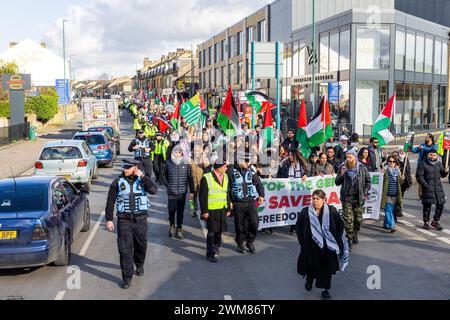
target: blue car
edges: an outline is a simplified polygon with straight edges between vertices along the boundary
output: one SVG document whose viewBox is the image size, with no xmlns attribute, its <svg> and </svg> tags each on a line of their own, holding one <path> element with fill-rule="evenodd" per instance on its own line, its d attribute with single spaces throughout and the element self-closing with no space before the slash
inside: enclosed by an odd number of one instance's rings
<svg viewBox="0 0 450 320">
<path fill-rule="evenodd" d="M 23 268 L 44 266 L 53 263 L 58 266 L 66 266 L 70 264 L 71 252 L 71 245 L 79 232 L 87 232 L 90 228 L 90 207 L 85 190 L 78 191 L 74 186 L 63 178 L 53 177 L 20 177 L 22 178 L 0 180 L 0 269 Z"/>
<path fill-rule="evenodd" d="M 84 140 L 96 158 L 99 165 L 104 165 L 108 168 L 113 168 L 114 164 L 114 160 L 117 159 L 117 156 L 113 140 L 109 139 L 106 132 L 83 132 L 75 134 L 73 140 Z"/>
</svg>

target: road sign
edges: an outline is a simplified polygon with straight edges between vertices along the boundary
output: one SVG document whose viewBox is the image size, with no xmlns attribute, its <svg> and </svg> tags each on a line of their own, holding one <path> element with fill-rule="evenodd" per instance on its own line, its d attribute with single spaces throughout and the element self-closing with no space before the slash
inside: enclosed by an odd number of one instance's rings
<svg viewBox="0 0 450 320">
<path fill-rule="evenodd" d="M 57 79 L 55 84 L 59 99 L 58 100 L 58 104 L 60 105 L 64 105 L 68 104 L 70 100 L 69 89 L 69 80 L 67 79 Z"/>
</svg>

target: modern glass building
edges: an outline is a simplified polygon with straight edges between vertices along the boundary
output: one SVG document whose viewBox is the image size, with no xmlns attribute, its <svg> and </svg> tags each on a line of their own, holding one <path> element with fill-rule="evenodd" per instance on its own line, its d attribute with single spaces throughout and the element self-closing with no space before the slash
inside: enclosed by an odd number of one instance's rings
<svg viewBox="0 0 450 320">
<path fill-rule="evenodd" d="M 394 130 L 398 134 L 414 131 L 432 131 L 442 129 L 449 120 L 449 27 L 442 12 L 450 13 L 450 0 L 416 1 L 418 6 L 411 6 L 410 1 L 382 0 L 314 0 L 316 25 L 315 32 L 316 56 L 313 55 L 313 0 L 277 0 L 270 5 L 270 40 L 285 42 L 282 100 L 290 111 L 291 117 L 296 117 L 302 99 L 306 100 L 309 116 L 312 116 L 324 94 L 328 96 L 335 128 L 339 133 L 344 128 L 366 135 L 370 135 L 371 127 L 391 96 L 396 92 L 397 96 L 394 124 Z M 313 85 L 313 65 L 315 65 L 315 77 Z M 424 10 L 421 2 L 429 5 Z"/>
</svg>

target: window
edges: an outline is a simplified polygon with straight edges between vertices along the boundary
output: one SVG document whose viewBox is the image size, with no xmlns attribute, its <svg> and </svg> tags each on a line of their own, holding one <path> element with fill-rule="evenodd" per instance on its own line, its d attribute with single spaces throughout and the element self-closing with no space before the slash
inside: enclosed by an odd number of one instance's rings
<svg viewBox="0 0 450 320">
<path fill-rule="evenodd" d="M 320 73 L 328 72 L 329 70 L 329 36 L 327 33 L 326 35 L 322 35 L 320 38 Z"/>
<path fill-rule="evenodd" d="M 422 120 L 421 114 L 423 110 L 423 85 L 421 84 L 416 84 L 413 96 L 413 108 L 411 111 L 411 124 L 414 125 L 420 125 L 421 123 L 421 118 Z"/>
<path fill-rule="evenodd" d="M 298 77 L 299 75 L 299 59 L 300 51 L 299 44 L 300 43 L 296 42 L 294 43 L 293 44 L 293 71 L 292 76 L 294 77 Z"/>
<path fill-rule="evenodd" d="M 203 76 L 202 78 L 202 74 L 200 71 L 199 75 L 199 79 L 200 89 L 203 89 L 204 87 L 202 80 Z"/>
<path fill-rule="evenodd" d="M 434 39 L 426 37 L 425 50 L 425 73 L 432 73 L 433 69 L 433 40 Z"/>
<path fill-rule="evenodd" d="M 448 43 L 444 42 L 443 41 L 443 45 L 442 62 L 442 75 L 447 75 L 448 73 Z"/>
<path fill-rule="evenodd" d="M 222 43 L 221 48 L 221 59 L 222 61 L 225 60 L 226 55 L 228 48 L 227 49 L 227 44 L 226 40 L 224 40 L 220 43 Z"/>
<path fill-rule="evenodd" d="M 234 66 L 233 64 L 229 64 L 228 67 L 228 81 L 229 85 L 233 85 L 234 84 L 233 80 L 234 82 Z"/>
<path fill-rule="evenodd" d="M 410 32 L 408 32 L 406 38 L 406 68 L 405 66 L 406 71 L 414 71 L 415 69 L 415 34 Z"/>
<path fill-rule="evenodd" d="M 287 77 L 291 77 L 292 75 L 292 43 L 286 45 L 284 56 L 284 60 L 285 76 Z"/>
<path fill-rule="evenodd" d="M 199 65 L 201 69 L 202 67 L 202 51 L 200 51 L 199 56 Z"/>
<path fill-rule="evenodd" d="M 382 70 L 389 69 L 390 37 L 390 27 L 381 26 L 378 28 L 370 28 L 362 26 L 358 26 L 357 33 L 357 69 L 366 69 L 373 70 L 380 69 Z"/>
<path fill-rule="evenodd" d="M 339 70 L 349 70 L 350 68 L 350 48 L 351 44 L 350 39 L 350 30 L 344 30 L 346 31 L 341 31 L 340 39 L 340 43 Z"/>
<path fill-rule="evenodd" d="M 84 141 L 82 144 L 82 147 L 87 155 L 90 156 L 92 155 L 90 150 L 86 143 Z"/>
<path fill-rule="evenodd" d="M 438 109 L 439 119 L 438 123 L 440 126 L 438 127 L 442 127 L 446 122 L 445 115 L 445 110 L 447 94 L 447 87 L 445 86 L 440 86 L 439 105 L 439 111 Z"/>
<path fill-rule="evenodd" d="M 68 201 L 71 202 L 75 200 L 76 198 L 77 193 L 74 189 L 69 183 L 65 181 L 63 184 Z"/>
<path fill-rule="evenodd" d="M 210 69 L 208 72 L 208 77 L 209 79 L 208 84 L 209 88 L 213 88 L 213 82 L 212 73 Z"/>
<path fill-rule="evenodd" d="M 54 187 L 52 194 L 53 204 L 52 202 L 53 207 L 52 208 L 53 213 L 56 214 L 61 210 L 68 205 L 68 200 L 66 199 L 65 192 L 63 186 L 59 183 L 57 183 Z"/>
<path fill-rule="evenodd" d="M 233 55 L 233 41 L 232 37 L 229 37 L 228 40 L 228 58 L 231 58 Z"/>
<path fill-rule="evenodd" d="M 203 53 L 203 67 L 206 67 L 207 63 L 206 65 L 206 50 L 204 50 Z"/>
<path fill-rule="evenodd" d="M 247 52 L 250 52 L 251 50 L 251 43 L 252 43 L 254 39 L 252 38 L 254 38 L 253 33 L 253 27 L 249 27 L 248 29 L 247 27 Z"/>
<path fill-rule="evenodd" d="M 243 79 L 243 62 L 241 61 L 237 63 L 237 78 L 236 83 L 239 84 L 240 84 L 242 79 Z"/>
<path fill-rule="evenodd" d="M 408 128 L 404 128 L 403 124 L 402 126 L 403 121 L 404 105 L 405 107 L 404 96 L 404 83 L 402 82 L 396 82 L 395 84 L 396 96 L 396 105 L 394 119 L 394 124 L 395 128 L 394 132 L 398 134 L 408 132 Z"/>
<path fill-rule="evenodd" d="M 405 83 L 404 92 L 404 104 L 405 102 L 404 111 L 404 124 L 409 132 L 409 128 L 412 123 L 412 121 L 411 117 L 414 104 L 413 96 L 413 92 L 414 86 L 412 83 Z"/>
<path fill-rule="evenodd" d="M 237 55 L 241 56 L 244 52 L 244 34 L 243 32 L 239 32 L 237 35 Z"/>
<path fill-rule="evenodd" d="M 224 87 L 224 71 L 225 71 L 224 67 L 221 67 L 221 69 L 220 76 L 221 74 L 220 81 L 220 86 L 223 87 Z"/>
<path fill-rule="evenodd" d="M 424 84 L 423 87 L 423 106 L 421 123 L 425 124 L 429 124 L 431 120 L 432 97 L 432 85 L 430 84 Z"/>
<path fill-rule="evenodd" d="M 214 63 L 217 63 L 218 61 L 218 44 L 215 44 L 214 47 Z"/>
<path fill-rule="evenodd" d="M 442 43 L 440 40 L 436 39 L 435 42 L 435 46 L 434 71 L 435 74 L 441 74 L 442 58 Z"/>
<path fill-rule="evenodd" d="M 48 209 L 48 192 L 47 187 L 43 187 L 42 185 L 37 185 L 35 186 L 18 186 L 17 192 L 9 187 L 0 187 L 0 213 L 30 212 L 47 211 Z"/>
<path fill-rule="evenodd" d="M 212 63 L 212 47 L 209 47 L 208 50 L 208 65 L 211 65 Z"/>
<path fill-rule="evenodd" d="M 266 22 L 267 21 L 263 20 L 259 22 L 258 23 L 258 41 L 263 42 L 267 41 L 266 40 Z"/>
<path fill-rule="evenodd" d="M 402 30 L 396 30 L 396 47 L 395 68 L 398 70 L 404 70 L 405 68 L 405 40 L 406 42 L 405 36 L 405 32 Z"/>
<path fill-rule="evenodd" d="M 330 35 L 329 54 L 329 71 L 338 71 L 339 69 L 339 32 L 337 32 Z"/>
<path fill-rule="evenodd" d="M 420 72 L 423 73 L 424 71 L 424 65 L 425 45 L 425 40 L 424 35 L 417 34 L 416 43 L 416 72 Z"/>
<path fill-rule="evenodd" d="M 83 157 L 81 151 L 76 147 L 69 146 L 65 147 L 56 147 L 48 148 L 44 149 L 41 155 L 40 160 L 46 161 L 59 160 L 57 159 L 71 160 L 82 159 Z"/>
</svg>

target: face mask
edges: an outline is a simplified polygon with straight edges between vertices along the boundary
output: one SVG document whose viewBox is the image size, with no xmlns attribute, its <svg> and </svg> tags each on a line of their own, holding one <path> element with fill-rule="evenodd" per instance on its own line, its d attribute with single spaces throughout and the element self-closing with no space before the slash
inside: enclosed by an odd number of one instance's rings
<svg viewBox="0 0 450 320">
<path fill-rule="evenodd" d="M 179 137 L 177 136 L 172 136 L 172 141 L 175 142 L 179 142 Z"/>
<path fill-rule="evenodd" d="M 180 165 L 183 159 L 183 157 L 179 157 L 179 158 L 174 155 L 173 154 L 171 158 L 174 163 L 174 164 L 179 165 Z"/>
</svg>

